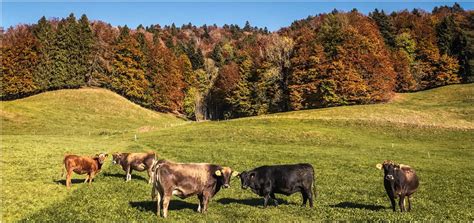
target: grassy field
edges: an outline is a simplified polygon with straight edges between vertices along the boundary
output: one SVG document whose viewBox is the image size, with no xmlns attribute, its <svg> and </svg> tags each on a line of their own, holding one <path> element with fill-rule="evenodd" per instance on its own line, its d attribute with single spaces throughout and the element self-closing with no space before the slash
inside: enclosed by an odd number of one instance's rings
<svg viewBox="0 0 474 223">
<path fill-rule="evenodd" d="M 299 207 L 302 199 L 298 193 L 291 196 L 276 195 L 282 205 L 263 209 L 263 200 L 248 190 L 242 190 L 237 179 L 232 180 L 232 187 L 219 192 L 212 200 L 207 214 L 196 213 L 197 198 L 182 200 L 176 197 L 171 201 L 168 221 L 281 221 L 342 220 L 474 220 L 474 174 L 474 84 L 450 86 L 411 94 L 398 94 L 392 102 L 385 104 L 342 107 L 283 113 L 257 117 L 217 122 L 186 122 L 168 115 L 156 113 L 143 109 L 108 91 L 99 89 L 66 90 L 51 92 L 19 100 L 1 103 L 2 132 L 1 137 L 1 221 L 115 221 L 139 222 L 156 220 L 156 204 L 150 200 L 151 186 L 147 184 L 147 173 L 134 173 L 131 182 L 124 182 L 124 172 L 117 166 L 112 166 L 110 160 L 90 187 L 82 183 L 84 176 L 75 175 L 76 182 L 70 191 L 66 190 L 61 173 L 63 154 L 68 153 L 91 155 L 100 151 L 141 151 L 153 149 L 163 158 L 181 162 L 208 162 L 229 166 L 241 172 L 260 165 L 309 162 L 316 168 L 318 196 L 313 209 Z M 375 164 L 389 158 L 416 168 L 421 181 L 420 189 L 413 197 L 413 211 L 409 213 L 392 213 L 382 183 L 383 173 L 375 168 Z"/>
</svg>

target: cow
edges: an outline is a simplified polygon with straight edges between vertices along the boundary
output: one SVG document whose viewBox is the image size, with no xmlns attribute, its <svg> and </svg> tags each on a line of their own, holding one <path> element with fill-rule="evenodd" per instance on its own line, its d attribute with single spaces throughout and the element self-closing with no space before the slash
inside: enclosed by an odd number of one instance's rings
<svg viewBox="0 0 474 223">
<path fill-rule="evenodd" d="M 63 174 L 64 176 L 64 169 L 67 173 L 66 178 L 66 183 L 67 189 L 70 189 L 72 172 L 74 172 L 77 174 L 87 174 L 86 178 L 84 182 L 86 184 L 88 180 L 90 186 L 93 179 L 100 171 L 103 164 L 108 156 L 109 155 L 105 153 L 101 153 L 91 157 L 85 156 L 69 155 L 65 155 L 64 160 L 63 159 L 64 165 Z"/>
<path fill-rule="evenodd" d="M 301 192 L 303 200 L 302 206 L 306 206 L 307 201 L 309 200 L 309 206 L 313 208 L 313 191 L 316 198 L 315 183 L 315 177 L 314 170 L 311 164 L 302 163 L 300 164 L 285 165 L 263 166 L 248 171 L 244 171 L 237 176 L 241 179 L 241 185 L 242 189 L 252 188 L 250 189 L 258 195 L 264 198 L 264 206 L 266 209 L 269 199 L 272 198 L 276 207 L 278 203 L 275 197 L 275 193 L 287 195 L 287 196 L 297 192 Z"/>
<path fill-rule="evenodd" d="M 396 207 L 395 199 L 399 196 L 399 206 L 401 212 L 406 211 L 405 206 L 405 196 L 408 201 L 408 211 L 411 211 L 411 204 L 410 197 L 417 189 L 419 185 L 419 180 L 414 169 L 409 166 L 401 164 L 396 164 L 392 161 L 388 160 L 383 161 L 385 162 L 376 165 L 377 169 L 384 170 L 384 186 L 391 203 L 392 208 L 395 213 Z"/>
<path fill-rule="evenodd" d="M 149 185 L 152 181 L 151 177 L 152 173 L 152 166 L 155 159 L 155 153 L 152 151 L 150 151 L 146 153 L 116 153 L 112 154 L 113 158 L 113 164 L 117 164 L 121 165 L 126 174 L 125 180 L 126 182 L 131 180 L 131 176 L 132 170 L 141 171 L 147 170 L 149 178 Z"/>
<path fill-rule="evenodd" d="M 161 204 L 163 211 L 163 216 L 165 219 L 168 215 L 168 208 L 171 197 L 175 195 L 182 199 L 192 196 L 197 195 L 199 202 L 197 212 L 206 213 L 208 208 L 208 203 L 213 196 L 222 188 L 226 188 L 230 187 L 230 183 L 231 177 L 238 175 L 238 172 L 234 171 L 230 168 L 212 164 L 204 163 L 177 163 L 166 160 L 154 161 L 153 168 L 153 176 L 152 199 L 157 201 L 157 216 L 161 216 Z"/>
</svg>

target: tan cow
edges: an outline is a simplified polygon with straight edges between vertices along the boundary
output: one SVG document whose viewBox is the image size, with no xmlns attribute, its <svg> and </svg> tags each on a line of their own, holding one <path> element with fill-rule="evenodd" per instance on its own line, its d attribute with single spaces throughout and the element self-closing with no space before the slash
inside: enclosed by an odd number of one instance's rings
<svg viewBox="0 0 474 223">
<path fill-rule="evenodd" d="M 197 211 L 203 213 L 207 211 L 209 201 L 222 187 L 226 188 L 230 187 L 230 182 L 231 176 L 237 176 L 238 172 L 234 171 L 230 168 L 206 163 L 176 163 L 165 160 L 158 160 L 153 165 L 153 178 L 152 199 L 157 201 L 157 215 L 161 215 L 161 205 L 163 205 L 163 217 L 167 218 L 168 212 L 168 205 L 173 194 L 183 199 L 195 195 L 199 198 L 199 203 Z"/>
<path fill-rule="evenodd" d="M 155 159 L 155 153 L 152 151 L 145 153 L 115 153 L 111 156 L 113 156 L 113 164 L 118 164 L 122 166 L 122 168 L 126 173 L 126 181 L 131 181 L 131 174 L 133 170 L 140 171 L 140 172 L 146 170 L 148 174 L 149 178 L 149 183 L 151 183 L 151 170 L 153 163 Z"/>
<path fill-rule="evenodd" d="M 85 184 L 88 180 L 90 185 L 95 176 L 99 173 L 104 162 L 108 154 L 104 153 L 100 153 L 92 157 L 85 156 L 69 155 L 65 155 L 64 160 L 63 160 L 67 174 L 66 179 L 66 185 L 68 189 L 70 189 L 72 172 L 74 172 L 77 174 L 88 174 L 84 182 Z"/>
</svg>

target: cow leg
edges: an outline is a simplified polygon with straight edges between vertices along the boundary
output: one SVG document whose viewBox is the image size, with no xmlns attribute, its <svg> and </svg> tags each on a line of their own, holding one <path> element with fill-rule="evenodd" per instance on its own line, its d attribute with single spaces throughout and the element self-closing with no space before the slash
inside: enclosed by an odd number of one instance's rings
<svg viewBox="0 0 474 223">
<path fill-rule="evenodd" d="M 92 183 L 93 178 L 95 177 L 95 173 L 93 172 L 92 171 L 89 175 L 89 185 L 93 184 Z"/>
<path fill-rule="evenodd" d="M 270 195 L 272 199 L 274 202 L 275 206 L 278 206 L 278 201 L 277 201 L 274 193 L 271 193 Z"/>
<path fill-rule="evenodd" d="M 154 189 L 155 191 L 155 198 L 157 202 L 157 216 L 160 216 L 161 214 L 161 209 L 162 197 L 162 193 L 161 195 L 160 191 L 156 191 L 156 189 Z"/>
<path fill-rule="evenodd" d="M 303 189 L 301 192 L 303 200 L 303 202 L 301 206 L 304 207 L 305 207 L 307 202 L 308 198 L 307 192 Z"/>
<path fill-rule="evenodd" d="M 302 190 L 303 202 L 302 206 L 305 207 L 308 200 L 309 200 L 309 206 L 312 207 L 313 207 L 313 195 L 311 189 L 312 188 L 303 188 Z"/>
<path fill-rule="evenodd" d="M 394 213 L 396 210 L 396 202 L 394 196 L 389 194 L 389 197 L 393 211 Z"/>
<path fill-rule="evenodd" d="M 127 165 L 126 172 L 126 182 L 131 180 L 131 171 L 132 173 L 131 169 L 130 164 L 128 167 Z"/>
<path fill-rule="evenodd" d="M 309 206 L 312 208 L 314 207 L 313 196 L 313 194 L 311 188 L 307 188 L 306 190 L 308 195 L 309 202 Z"/>
<path fill-rule="evenodd" d="M 199 202 L 197 212 L 199 212 L 200 214 L 201 210 L 201 206 L 203 206 L 203 195 L 201 194 L 199 195 L 198 196 Z"/>
<path fill-rule="evenodd" d="M 88 183 L 87 182 L 90 178 L 89 173 L 88 175 L 87 173 L 86 178 L 84 182 L 84 183 Z"/>
<path fill-rule="evenodd" d="M 202 202 L 203 204 L 202 207 L 203 205 L 201 213 L 206 213 L 208 208 L 208 204 L 211 196 L 209 194 L 205 193 L 204 195 L 203 193 L 203 202 Z"/>
<path fill-rule="evenodd" d="M 264 208 L 266 208 L 268 203 L 268 201 L 270 198 L 270 194 L 268 193 L 269 194 L 265 194 L 264 197 Z"/>
<path fill-rule="evenodd" d="M 172 193 L 165 193 L 163 199 L 163 216 L 165 219 L 168 215 L 168 209 L 171 197 L 172 197 Z"/>
<path fill-rule="evenodd" d="M 68 169 L 67 172 L 66 179 L 66 183 L 67 189 L 70 189 L 71 183 L 71 178 L 73 169 L 72 171 L 72 169 Z"/>
<path fill-rule="evenodd" d="M 408 204 L 408 211 L 411 211 L 411 205 L 410 196 L 407 196 Z"/>
<path fill-rule="evenodd" d="M 405 201 L 405 197 L 402 193 L 402 195 L 400 195 L 399 202 L 400 211 L 403 212 L 405 211 L 405 206 L 404 199 Z"/>
<path fill-rule="evenodd" d="M 125 182 L 129 181 L 128 177 L 129 179 L 129 175 L 131 179 L 132 177 L 132 175 L 130 175 L 132 171 L 130 169 L 130 165 L 128 165 L 125 169 Z"/>
</svg>

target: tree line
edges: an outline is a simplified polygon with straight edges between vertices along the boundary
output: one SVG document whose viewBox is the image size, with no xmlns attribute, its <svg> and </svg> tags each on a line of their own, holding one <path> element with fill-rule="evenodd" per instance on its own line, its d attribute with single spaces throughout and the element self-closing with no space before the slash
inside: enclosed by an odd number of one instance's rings
<svg viewBox="0 0 474 223">
<path fill-rule="evenodd" d="M 2 100 L 11 100 L 51 90 L 91 86 L 107 88 L 145 107 L 164 112 L 172 112 L 195 120 L 236 118 L 285 111 L 344 105 L 374 103 L 388 101 L 395 92 L 411 92 L 451 84 L 474 81 L 474 12 L 462 9 L 457 3 L 452 6 L 435 7 L 431 13 L 420 10 L 394 12 L 389 14 L 376 9 L 367 16 L 360 13 L 355 9 L 349 12 L 332 12 L 313 16 L 294 22 L 289 26 L 274 32 L 252 26 L 247 22 L 243 28 L 236 25 L 204 25 L 199 27 L 189 24 L 177 27 L 173 24 L 169 26 L 151 25 L 146 27 L 139 25 L 135 30 L 128 27 L 114 27 L 102 21 L 90 21 L 85 14 L 78 19 L 72 14 L 63 19 L 47 19 L 43 16 L 36 24 L 11 27 L 5 32 L 1 31 L 2 66 L 0 96 Z"/>
</svg>

